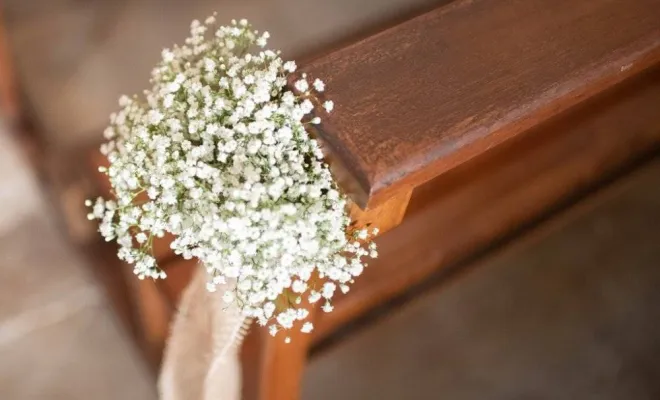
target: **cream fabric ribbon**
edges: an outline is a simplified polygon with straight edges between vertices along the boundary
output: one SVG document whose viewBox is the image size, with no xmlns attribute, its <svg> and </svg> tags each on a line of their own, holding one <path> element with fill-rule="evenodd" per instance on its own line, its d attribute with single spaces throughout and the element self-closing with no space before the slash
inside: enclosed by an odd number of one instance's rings
<svg viewBox="0 0 660 400">
<path fill-rule="evenodd" d="M 178 311 L 171 328 L 171 333 L 166 346 L 158 386 L 160 400 L 239 400 L 241 396 L 241 371 L 239 357 L 239 352 L 244 320 L 239 311 L 233 304 L 228 306 L 221 298 L 227 286 L 222 284 L 215 293 L 211 293 L 206 290 L 207 275 L 203 268 L 199 268 L 183 294 Z"/>
</svg>

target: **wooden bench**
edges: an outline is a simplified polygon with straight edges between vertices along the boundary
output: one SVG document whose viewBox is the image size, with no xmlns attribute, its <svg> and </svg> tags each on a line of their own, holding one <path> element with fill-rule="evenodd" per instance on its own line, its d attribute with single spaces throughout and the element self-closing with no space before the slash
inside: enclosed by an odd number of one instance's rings
<svg viewBox="0 0 660 400">
<path fill-rule="evenodd" d="M 302 70 L 326 81 L 336 109 L 315 132 L 327 151 L 334 174 L 353 201 L 352 212 L 357 223 L 372 222 L 390 231 L 379 238 L 380 256 L 357 281 L 351 292 L 336 299 L 334 313 L 316 313 L 314 334 L 296 337 L 289 346 L 254 328 L 243 347 L 245 399 L 292 400 L 298 397 L 299 382 L 308 355 L 316 349 L 327 347 L 382 310 L 437 282 L 438 271 L 468 263 L 470 259 L 542 219 L 658 152 L 660 141 L 660 0 L 457 0 L 304 63 Z M 173 259 L 164 240 L 157 257 L 167 264 L 168 279 L 159 283 L 134 281 L 126 273 L 141 335 L 151 357 L 157 360 L 167 334 L 167 325 L 181 293 L 190 278 L 194 262 Z M 104 192 L 104 183 L 98 179 L 98 192 Z M 92 155 L 92 164 L 99 165 L 98 155 Z"/>
</svg>

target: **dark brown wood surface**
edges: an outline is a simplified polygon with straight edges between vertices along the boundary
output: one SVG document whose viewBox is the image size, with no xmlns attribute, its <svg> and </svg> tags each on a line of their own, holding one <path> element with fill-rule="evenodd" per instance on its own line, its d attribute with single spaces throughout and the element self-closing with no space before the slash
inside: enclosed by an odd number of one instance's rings
<svg viewBox="0 0 660 400">
<path fill-rule="evenodd" d="M 181 296 L 188 284 L 192 279 L 195 268 L 198 263 L 196 260 L 186 260 L 182 258 L 177 258 L 164 265 L 164 268 L 167 274 L 167 278 L 163 280 L 158 280 L 157 284 L 174 310 L 177 306 Z"/>
<path fill-rule="evenodd" d="M 347 295 L 339 295 L 334 302 L 335 312 L 318 314 L 314 334 L 317 343 L 344 324 L 425 279 L 435 271 L 464 260 L 557 206 L 597 184 L 599 180 L 618 170 L 641 156 L 659 150 L 660 143 L 660 70 L 656 70 L 577 107 L 495 150 L 419 188 L 414 192 L 404 221 L 398 228 L 378 239 L 380 250 L 379 259 L 371 263 Z"/>
<path fill-rule="evenodd" d="M 354 201 L 363 208 L 379 204 L 403 188 L 407 190 L 439 175 L 520 133 L 532 126 L 660 60 L 660 0 L 458 0 L 313 61 L 302 69 L 312 76 L 324 79 L 329 89 L 327 96 L 335 101 L 335 111 L 324 119 L 318 134 L 355 181 L 350 187 Z"/>
<path fill-rule="evenodd" d="M 378 235 L 381 235 L 398 226 L 402 221 L 406 212 L 412 193 L 412 190 L 407 191 L 402 191 L 376 207 L 366 210 L 362 209 L 354 203 L 349 203 L 349 210 L 351 221 L 351 227 L 372 229 L 378 228 Z"/>
<path fill-rule="evenodd" d="M 242 347 L 241 360 L 243 382 L 242 391 L 244 400 L 299 400 L 301 383 L 313 335 L 300 332 L 301 321 L 298 321 L 287 334 L 291 339 L 291 343 L 286 343 L 282 333 L 275 337 L 270 336 L 267 330 L 253 325 Z M 313 321 L 317 310 L 307 305 L 310 312 L 308 319 Z"/>
</svg>

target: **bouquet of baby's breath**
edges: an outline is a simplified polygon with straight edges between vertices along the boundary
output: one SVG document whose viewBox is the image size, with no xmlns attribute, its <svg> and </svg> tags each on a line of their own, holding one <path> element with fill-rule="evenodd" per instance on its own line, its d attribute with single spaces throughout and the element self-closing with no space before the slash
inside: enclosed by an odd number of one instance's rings
<svg viewBox="0 0 660 400">
<path fill-rule="evenodd" d="M 334 182 L 317 141 L 309 136 L 305 126 L 320 123 L 319 114 L 332 112 L 332 101 L 319 102 L 318 94 L 324 91 L 324 82 L 301 74 L 295 81 L 293 91 L 287 88 L 288 76 L 296 70 L 295 62 L 282 60 L 279 52 L 264 50 L 269 34 L 256 32 L 245 20 L 216 28 L 214 16 L 204 22 L 193 21 L 190 35 L 184 46 L 162 51 L 162 60 L 152 72 L 151 89 L 144 92 L 144 98 L 122 96 L 119 102 L 121 110 L 110 117 L 111 123 L 104 133 L 108 140 L 101 149 L 111 163 L 106 172 L 114 191 L 114 200 L 87 201 L 92 208 L 89 218 L 100 220 L 99 230 L 106 240 L 117 240 L 119 258 L 131 264 L 139 278 L 166 278 L 152 254 L 152 241 L 168 232 L 176 236 L 170 248 L 185 259 L 197 258 L 208 272 L 208 290 L 215 291 L 217 285 L 230 284 L 223 296 L 224 302 L 236 304 L 245 316 L 269 327 L 271 334 L 291 328 L 296 320 L 304 320 L 309 312 L 300 305 L 304 298 L 312 304 L 322 299 L 324 312 L 332 311 L 331 299 L 337 287 L 343 292 L 364 269 L 364 256 L 377 257 L 375 245 L 369 242 L 367 230 L 347 231 L 349 224 L 345 198 Z M 304 322 L 302 332 L 312 331 L 312 323 Z"/>
</svg>

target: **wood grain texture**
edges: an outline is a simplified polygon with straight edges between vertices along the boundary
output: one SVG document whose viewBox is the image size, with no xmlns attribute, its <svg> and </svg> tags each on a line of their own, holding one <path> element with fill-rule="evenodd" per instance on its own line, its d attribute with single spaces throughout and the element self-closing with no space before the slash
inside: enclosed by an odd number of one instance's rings
<svg viewBox="0 0 660 400">
<path fill-rule="evenodd" d="M 417 186 L 451 169 L 556 114 L 660 61 L 660 0 L 458 0 L 313 61 L 301 69 L 314 77 L 323 78 L 336 105 L 334 112 L 324 118 L 317 133 L 350 173 L 355 183 L 351 186 L 352 198 L 363 208 L 384 202 L 403 187 Z"/>
<path fill-rule="evenodd" d="M 594 185 L 599 179 L 612 173 L 640 155 L 660 148 L 660 69 L 590 101 L 504 145 L 417 189 L 411 200 L 406 218 L 398 228 L 378 239 L 380 256 L 363 272 L 347 295 L 339 295 L 334 302 L 335 312 L 318 314 L 314 336 L 317 343 L 346 323 L 425 279 L 437 270 L 464 260 L 569 198 Z"/>
</svg>

